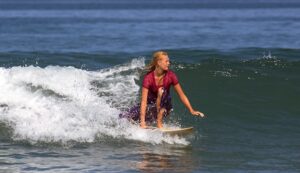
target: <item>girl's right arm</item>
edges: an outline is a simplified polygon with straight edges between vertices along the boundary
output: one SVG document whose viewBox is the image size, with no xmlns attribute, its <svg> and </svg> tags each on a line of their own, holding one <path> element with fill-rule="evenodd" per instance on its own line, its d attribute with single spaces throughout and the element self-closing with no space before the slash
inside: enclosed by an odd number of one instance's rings
<svg viewBox="0 0 300 173">
<path fill-rule="evenodd" d="M 192 115 L 196 115 L 202 117 L 204 117 L 204 114 L 202 112 L 196 111 L 193 109 L 187 97 L 184 93 L 179 83 L 175 85 L 174 88 L 175 90 L 178 94 L 181 100 L 188 109 Z"/>
<path fill-rule="evenodd" d="M 142 89 L 141 107 L 140 108 L 140 125 L 142 128 L 146 128 L 147 127 L 146 125 L 145 118 L 147 105 L 148 89 L 144 87 Z"/>
</svg>

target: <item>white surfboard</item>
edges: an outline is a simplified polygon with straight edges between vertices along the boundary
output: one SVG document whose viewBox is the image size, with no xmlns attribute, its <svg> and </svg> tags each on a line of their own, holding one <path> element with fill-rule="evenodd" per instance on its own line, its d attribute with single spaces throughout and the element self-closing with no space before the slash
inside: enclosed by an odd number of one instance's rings
<svg viewBox="0 0 300 173">
<path fill-rule="evenodd" d="M 187 135 L 193 132 L 193 127 L 178 128 L 174 128 L 170 127 L 163 128 L 151 127 L 153 126 L 147 128 L 153 130 L 158 130 L 165 134 L 172 135 Z"/>
</svg>

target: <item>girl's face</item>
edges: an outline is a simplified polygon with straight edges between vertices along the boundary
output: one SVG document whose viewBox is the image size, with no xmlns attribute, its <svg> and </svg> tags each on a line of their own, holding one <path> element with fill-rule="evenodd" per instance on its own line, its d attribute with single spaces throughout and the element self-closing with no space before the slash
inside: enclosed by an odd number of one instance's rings
<svg viewBox="0 0 300 173">
<path fill-rule="evenodd" d="M 161 55 L 160 58 L 157 63 L 157 66 L 163 70 L 166 71 L 169 69 L 170 64 L 169 57 L 166 55 Z"/>
</svg>

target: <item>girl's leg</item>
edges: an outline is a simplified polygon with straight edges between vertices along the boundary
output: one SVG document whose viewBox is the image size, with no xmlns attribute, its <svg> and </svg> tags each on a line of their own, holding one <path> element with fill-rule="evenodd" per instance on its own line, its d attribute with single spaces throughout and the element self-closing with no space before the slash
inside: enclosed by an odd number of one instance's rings
<svg viewBox="0 0 300 173">
<path fill-rule="evenodd" d="M 160 111 L 160 108 L 162 96 L 163 94 L 163 88 L 162 87 L 158 89 L 158 93 L 156 103 L 157 113 L 161 112 Z"/>
<path fill-rule="evenodd" d="M 158 128 L 162 128 L 164 126 L 162 124 L 163 120 L 163 116 L 166 111 L 166 110 L 167 109 L 164 108 L 160 109 L 160 110 L 157 115 L 157 126 Z"/>
<path fill-rule="evenodd" d="M 162 121 L 163 115 L 166 110 L 163 108 L 161 110 L 160 106 L 163 93 L 163 89 L 162 87 L 158 89 L 158 93 L 156 102 L 157 114 L 157 126 L 158 128 L 162 128 L 163 127 L 162 125 Z"/>
</svg>

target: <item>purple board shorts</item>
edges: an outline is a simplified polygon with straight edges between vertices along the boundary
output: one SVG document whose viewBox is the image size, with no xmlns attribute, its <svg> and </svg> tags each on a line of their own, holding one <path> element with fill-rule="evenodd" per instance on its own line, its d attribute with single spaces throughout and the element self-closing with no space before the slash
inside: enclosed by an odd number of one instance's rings
<svg viewBox="0 0 300 173">
<path fill-rule="evenodd" d="M 131 121 L 133 121 L 138 122 L 140 119 L 140 104 L 138 104 L 120 114 L 119 115 L 120 118 L 125 118 Z M 156 99 L 154 100 L 148 100 L 146 111 L 145 121 L 149 123 L 156 121 L 157 117 Z M 171 97 L 169 92 L 165 91 L 164 90 L 162 97 L 160 106 L 161 108 L 165 108 L 167 110 L 164 114 L 164 118 L 165 117 L 172 111 Z"/>
</svg>

